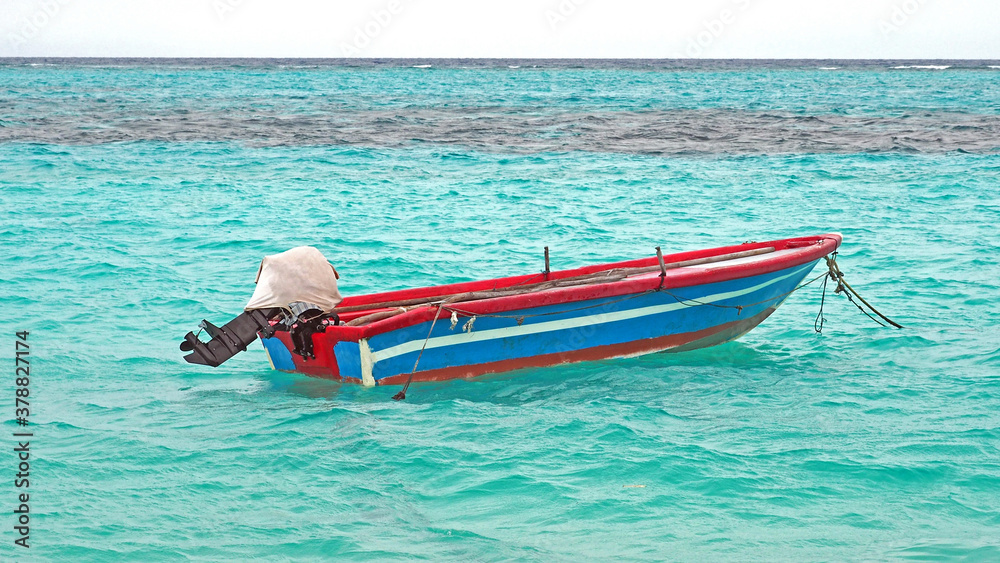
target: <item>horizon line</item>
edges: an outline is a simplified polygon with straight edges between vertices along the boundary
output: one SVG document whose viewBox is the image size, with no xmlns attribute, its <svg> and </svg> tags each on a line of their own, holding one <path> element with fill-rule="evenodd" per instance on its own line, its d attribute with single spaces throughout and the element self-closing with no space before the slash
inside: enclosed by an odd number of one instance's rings
<svg viewBox="0 0 1000 563">
<path fill-rule="evenodd" d="M 417 60 L 462 61 L 508 61 L 513 60 L 526 61 L 530 60 L 547 61 L 674 61 L 697 62 L 726 61 L 829 61 L 852 62 L 898 61 L 988 62 L 1000 62 L 1000 59 L 982 58 L 849 58 L 823 57 L 790 57 L 768 58 L 735 57 L 727 58 L 651 57 L 418 57 L 326 57 L 304 56 L 168 56 L 164 55 L 152 56 L 80 56 L 46 55 L 20 56 L 1 55 L 0 60 L 49 59 L 82 60 L 114 59 L 125 60 L 306 60 L 329 61 L 390 61 L 394 60 L 407 61 Z"/>
</svg>

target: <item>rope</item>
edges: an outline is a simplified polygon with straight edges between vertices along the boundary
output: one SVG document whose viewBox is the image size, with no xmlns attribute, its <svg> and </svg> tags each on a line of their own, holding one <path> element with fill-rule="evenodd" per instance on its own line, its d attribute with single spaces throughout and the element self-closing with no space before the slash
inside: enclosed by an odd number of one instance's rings
<svg viewBox="0 0 1000 563">
<path fill-rule="evenodd" d="M 742 311 L 742 309 L 766 303 L 783 298 L 815 282 L 820 279 L 829 276 L 825 273 L 808 281 L 785 293 L 757 302 L 744 305 L 724 305 L 687 298 L 676 295 L 668 290 L 660 288 L 650 290 L 637 294 L 630 295 L 616 300 L 581 307 L 541 313 L 522 315 L 512 315 L 485 313 L 476 313 L 445 305 L 439 301 L 439 307 L 454 314 L 459 314 L 471 317 L 507 318 L 517 320 L 519 325 L 527 318 L 558 315 L 615 304 L 644 296 L 651 293 L 660 292 L 668 294 L 681 304 L 689 307 L 706 306 Z"/>
<path fill-rule="evenodd" d="M 420 360 L 430 338 L 437 320 L 443 306 L 439 305 L 427 335 L 416 360 L 412 371 L 404 385 L 402 390 L 392 397 L 392 399 L 397 401 L 405 399 L 407 390 L 417 370 Z"/>
<path fill-rule="evenodd" d="M 844 279 L 844 275 L 836 261 L 837 252 L 825 258 L 829 271 L 828 276 L 839 283 L 835 293 L 844 293 L 848 300 L 867 316 L 882 327 L 887 326 L 881 322 L 870 314 L 865 308 L 855 301 L 853 297 L 855 297 L 873 313 L 890 325 L 898 329 L 902 329 L 903 327 L 880 312 L 869 303 Z"/>
<path fill-rule="evenodd" d="M 827 288 L 827 284 L 830 278 L 829 273 L 823 275 L 824 281 L 822 287 L 822 293 L 820 309 L 814 322 L 814 330 L 818 333 L 822 333 L 822 330 L 825 323 L 825 318 L 823 315 L 825 303 L 825 297 Z"/>
<path fill-rule="evenodd" d="M 746 308 L 766 303 L 786 297 L 799 290 L 815 282 L 820 279 L 829 276 L 825 273 L 796 287 L 789 291 L 767 299 L 753 303 L 742 305 L 724 305 L 716 303 L 704 302 L 691 298 L 683 298 L 665 289 L 658 290 L 669 295 L 683 305 L 690 306 L 708 306 L 726 309 L 735 309 L 739 312 Z M 684 302 L 694 303 L 696 305 L 688 305 Z"/>
<path fill-rule="evenodd" d="M 844 294 L 851 303 L 855 305 L 858 309 L 877 324 L 883 327 L 887 326 L 881 322 L 870 314 L 863 308 L 857 303 L 854 300 L 849 292 L 843 291 Z M 901 326 L 896 328 L 902 328 Z"/>
</svg>

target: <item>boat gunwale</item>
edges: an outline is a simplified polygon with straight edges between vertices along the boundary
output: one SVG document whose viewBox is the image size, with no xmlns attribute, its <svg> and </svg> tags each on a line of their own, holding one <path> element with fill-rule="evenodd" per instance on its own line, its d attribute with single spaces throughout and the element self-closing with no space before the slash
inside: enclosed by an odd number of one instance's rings
<svg viewBox="0 0 1000 563">
<path fill-rule="evenodd" d="M 771 273 L 817 260 L 837 250 L 843 240 L 839 232 L 821 235 L 791 238 L 682 252 L 663 256 L 666 263 L 704 258 L 742 251 L 774 247 L 775 252 L 793 250 L 778 255 L 766 254 L 753 261 L 736 262 L 728 265 L 720 261 L 709 268 L 694 266 L 667 270 L 661 286 L 660 275 L 634 277 L 584 285 L 550 288 L 542 291 L 496 297 L 460 303 L 461 310 L 475 315 L 494 314 L 510 311 L 640 293 L 659 288 L 674 289 L 727 281 Z M 340 306 L 354 306 L 396 300 L 423 298 L 428 300 L 457 293 L 511 288 L 540 279 L 541 273 L 402 290 L 348 297 Z M 360 326 L 329 326 L 325 336 L 340 340 L 356 341 L 452 314 L 426 304 L 397 315 Z M 543 281 L 555 281 L 569 277 L 593 274 L 614 269 L 656 266 L 658 262 L 656 256 L 550 272 Z M 355 318 L 376 312 L 392 310 L 384 307 L 354 312 L 348 318 Z"/>
</svg>

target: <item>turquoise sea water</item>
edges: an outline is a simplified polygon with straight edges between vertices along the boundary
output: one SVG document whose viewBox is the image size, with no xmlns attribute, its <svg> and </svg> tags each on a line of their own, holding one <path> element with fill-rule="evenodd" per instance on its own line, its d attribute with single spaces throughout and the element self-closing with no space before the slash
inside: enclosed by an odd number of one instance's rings
<svg viewBox="0 0 1000 563">
<path fill-rule="evenodd" d="M 11 359 L 15 330 L 31 330 L 31 549 L 14 548 L 13 373 L 4 375 L 0 475 L 0 559 L 29 561 L 402 559 L 524 560 L 635 559 L 707 560 L 1000 559 L 1000 135 L 1000 72 L 983 66 L 935 71 L 844 64 L 837 72 L 777 64 L 639 68 L 606 64 L 533 68 L 522 62 L 483 68 L 240 64 L 9 64 L 0 66 L 0 289 Z M 404 403 L 390 400 L 398 387 L 370 389 L 271 371 L 259 344 L 215 370 L 183 363 L 177 344 L 203 318 L 225 323 L 247 302 L 260 257 L 303 244 L 316 245 L 338 266 L 344 295 L 539 271 L 546 244 L 557 268 L 691 249 L 833 231 L 845 234 L 840 263 L 849 281 L 906 330 L 880 329 L 839 296 L 827 295 L 825 331 L 812 330 L 821 297 L 818 286 L 797 293 L 773 316 L 738 342 L 692 352 L 528 370 L 470 380 L 413 385 Z"/>
</svg>

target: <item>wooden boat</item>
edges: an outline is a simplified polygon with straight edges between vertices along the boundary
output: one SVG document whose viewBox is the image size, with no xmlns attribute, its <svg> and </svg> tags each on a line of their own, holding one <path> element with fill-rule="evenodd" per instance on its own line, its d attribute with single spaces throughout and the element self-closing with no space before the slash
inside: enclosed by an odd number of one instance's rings
<svg viewBox="0 0 1000 563">
<path fill-rule="evenodd" d="M 333 320 L 309 336 L 312 350 L 301 356 L 288 328 L 270 321 L 271 328 L 261 331 L 264 348 L 274 369 L 370 385 L 402 384 L 412 377 L 414 381 L 443 380 L 525 368 L 700 348 L 735 340 L 765 320 L 806 277 L 821 258 L 836 251 L 843 239 L 838 233 L 738 245 L 537 274 L 348 297 L 331 311 Z"/>
</svg>

